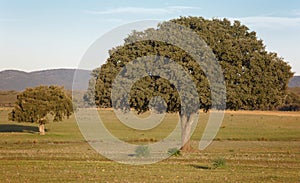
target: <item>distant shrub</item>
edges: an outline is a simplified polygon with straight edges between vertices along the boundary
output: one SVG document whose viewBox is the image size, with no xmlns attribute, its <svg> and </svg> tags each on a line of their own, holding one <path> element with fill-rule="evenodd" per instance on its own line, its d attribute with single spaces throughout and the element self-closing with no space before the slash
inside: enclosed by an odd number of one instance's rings
<svg viewBox="0 0 300 183">
<path fill-rule="evenodd" d="M 297 94 L 293 92 L 289 92 L 286 97 L 283 105 L 279 106 L 278 110 L 281 111 L 300 111 L 300 96 Z"/>
<path fill-rule="evenodd" d="M 212 162 L 213 168 L 217 168 L 224 167 L 226 164 L 226 162 L 224 158 L 219 158 L 221 157 L 214 159 Z"/>
<path fill-rule="evenodd" d="M 148 146 L 141 145 L 143 146 L 138 146 L 135 151 L 137 157 L 146 157 L 150 155 L 150 150 Z"/>
<path fill-rule="evenodd" d="M 284 105 L 280 107 L 279 106 L 279 111 L 300 111 L 300 104 L 286 104 L 288 105 Z"/>
<path fill-rule="evenodd" d="M 181 151 L 179 149 L 175 148 L 171 148 L 168 150 L 168 154 L 171 156 L 181 156 Z"/>
</svg>

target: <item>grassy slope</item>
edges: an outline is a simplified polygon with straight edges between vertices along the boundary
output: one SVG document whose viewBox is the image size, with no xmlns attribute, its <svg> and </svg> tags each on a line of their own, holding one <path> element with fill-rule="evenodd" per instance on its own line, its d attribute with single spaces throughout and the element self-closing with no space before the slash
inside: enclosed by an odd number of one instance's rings
<svg viewBox="0 0 300 183">
<path fill-rule="evenodd" d="M 46 136 L 39 136 L 36 132 L 35 124 L 7 122 L 7 111 L 0 111 L 0 176 L 2 182 L 88 182 L 189 182 L 272 182 L 300 182 L 300 115 L 282 116 L 260 114 L 256 115 L 252 114 L 227 113 L 221 128 L 214 142 L 205 150 L 199 153 L 185 154 L 180 157 L 172 157 L 156 164 L 141 166 L 122 165 L 108 160 L 96 153 L 83 139 L 73 117 L 60 123 L 51 123 L 46 125 L 48 131 Z M 169 114 L 161 125 L 149 132 L 136 131 L 123 126 L 118 122 L 111 111 L 100 111 L 101 116 L 109 129 L 120 138 L 132 143 L 136 140 L 153 138 L 158 140 L 164 137 L 176 123 L 179 118 L 174 114 Z M 192 138 L 195 146 L 200 138 L 209 114 L 201 114 L 200 122 Z M 219 157 L 225 157 L 226 167 L 218 169 L 209 169 L 212 165 L 211 161 Z M 9 127 L 13 127 L 17 132 L 13 132 Z M 286 113 L 290 115 L 299 113 Z"/>
<path fill-rule="evenodd" d="M 292 87 L 294 88 L 289 88 L 288 91 L 292 92 L 298 95 L 299 97 L 300 95 L 300 87 Z"/>
<path fill-rule="evenodd" d="M 6 105 L 13 105 L 16 101 L 18 92 L 16 91 L 8 91 L 0 90 L 0 107 Z M 298 87 L 292 87 L 294 88 L 290 88 L 287 90 L 296 94 L 300 97 L 300 88 Z M 84 95 L 84 91 L 75 91 L 74 94 L 75 95 L 78 97 L 75 98 L 80 98 L 79 96 L 83 96 Z M 72 92 L 69 90 L 67 90 L 67 94 L 72 95 Z"/>
<path fill-rule="evenodd" d="M 4 91 L 0 90 L 0 107 L 4 106 L 5 105 L 13 105 L 15 102 L 16 101 L 18 92 L 14 91 Z"/>
</svg>

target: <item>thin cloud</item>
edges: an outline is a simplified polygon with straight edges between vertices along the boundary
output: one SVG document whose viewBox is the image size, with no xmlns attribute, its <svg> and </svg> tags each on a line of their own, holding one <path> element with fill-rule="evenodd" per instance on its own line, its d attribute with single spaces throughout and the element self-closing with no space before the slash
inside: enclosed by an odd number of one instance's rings
<svg viewBox="0 0 300 183">
<path fill-rule="evenodd" d="M 247 17 L 235 18 L 231 18 L 231 20 L 235 20 L 235 19 L 239 20 L 243 23 L 247 25 L 256 27 L 265 28 L 269 28 L 278 29 L 290 27 L 296 27 L 300 28 L 300 17 L 282 17 L 264 16 L 256 16 L 252 17 Z"/>
<path fill-rule="evenodd" d="M 297 9 L 292 11 L 292 15 L 296 16 L 300 16 L 300 9 Z"/>
<path fill-rule="evenodd" d="M 17 22 L 22 21 L 20 19 L 8 18 L 0 18 L 0 22 Z"/>
<path fill-rule="evenodd" d="M 146 14 L 168 14 L 180 12 L 188 10 L 199 9 L 199 8 L 187 6 L 167 6 L 169 7 L 161 8 L 151 8 L 133 7 L 126 7 L 110 9 L 105 10 L 101 11 L 88 10 L 84 10 L 85 13 L 97 15 L 101 15 L 120 14 L 128 13 L 133 14 L 141 14 L 139 13 Z"/>
</svg>

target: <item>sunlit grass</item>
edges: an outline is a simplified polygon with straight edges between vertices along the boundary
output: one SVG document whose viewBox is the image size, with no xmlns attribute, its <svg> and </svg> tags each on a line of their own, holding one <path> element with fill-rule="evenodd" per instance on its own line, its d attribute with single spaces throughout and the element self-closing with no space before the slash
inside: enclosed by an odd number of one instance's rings
<svg viewBox="0 0 300 183">
<path fill-rule="evenodd" d="M 206 150 L 196 153 L 184 153 L 180 156 L 173 156 L 166 160 L 155 164 L 142 166 L 124 165 L 108 160 L 97 153 L 86 143 L 78 128 L 74 117 L 57 123 L 50 123 L 46 125 L 47 132 L 45 136 L 41 136 L 36 132 L 21 131 L 19 127 L 17 132 L 0 132 L 0 172 L 1 182 L 122 182 L 273 182 L 298 182 L 300 178 L 299 172 L 300 168 L 300 117 L 294 116 L 259 115 L 249 114 L 235 114 L 227 113 L 214 142 Z M 162 124 L 150 131 L 143 131 L 131 129 L 120 123 L 114 116 L 112 111 L 98 111 L 108 129 L 121 139 L 138 144 L 147 144 L 163 138 L 172 130 L 178 121 L 178 114 L 168 114 Z M 200 121 L 192 138 L 193 147 L 197 147 L 209 114 L 201 113 Z M 11 122 L 7 120 L 7 111 L 0 111 L 0 131 L 2 125 L 17 125 L 35 128 L 37 124 Z M 227 166 L 214 169 L 212 162 L 222 157 Z"/>
</svg>

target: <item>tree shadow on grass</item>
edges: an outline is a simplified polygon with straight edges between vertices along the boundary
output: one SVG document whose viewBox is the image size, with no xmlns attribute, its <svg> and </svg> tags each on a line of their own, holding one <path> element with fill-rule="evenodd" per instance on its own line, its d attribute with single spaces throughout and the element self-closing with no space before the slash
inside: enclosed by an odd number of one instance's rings
<svg viewBox="0 0 300 183">
<path fill-rule="evenodd" d="M 190 166 L 197 169 L 201 169 L 208 170 L 212 169 L 212 168 L 208 166 L 205 166 L 192 164 Z"/>
<path fill-rule="evenodd" d="M 0 133 L 18 132 L 20 132 L 35 133 L 39 132 L 39 128 L 37 127 L 32 126 L 28 126 L 12 124 L 0 124 Z"/>
</svg>

